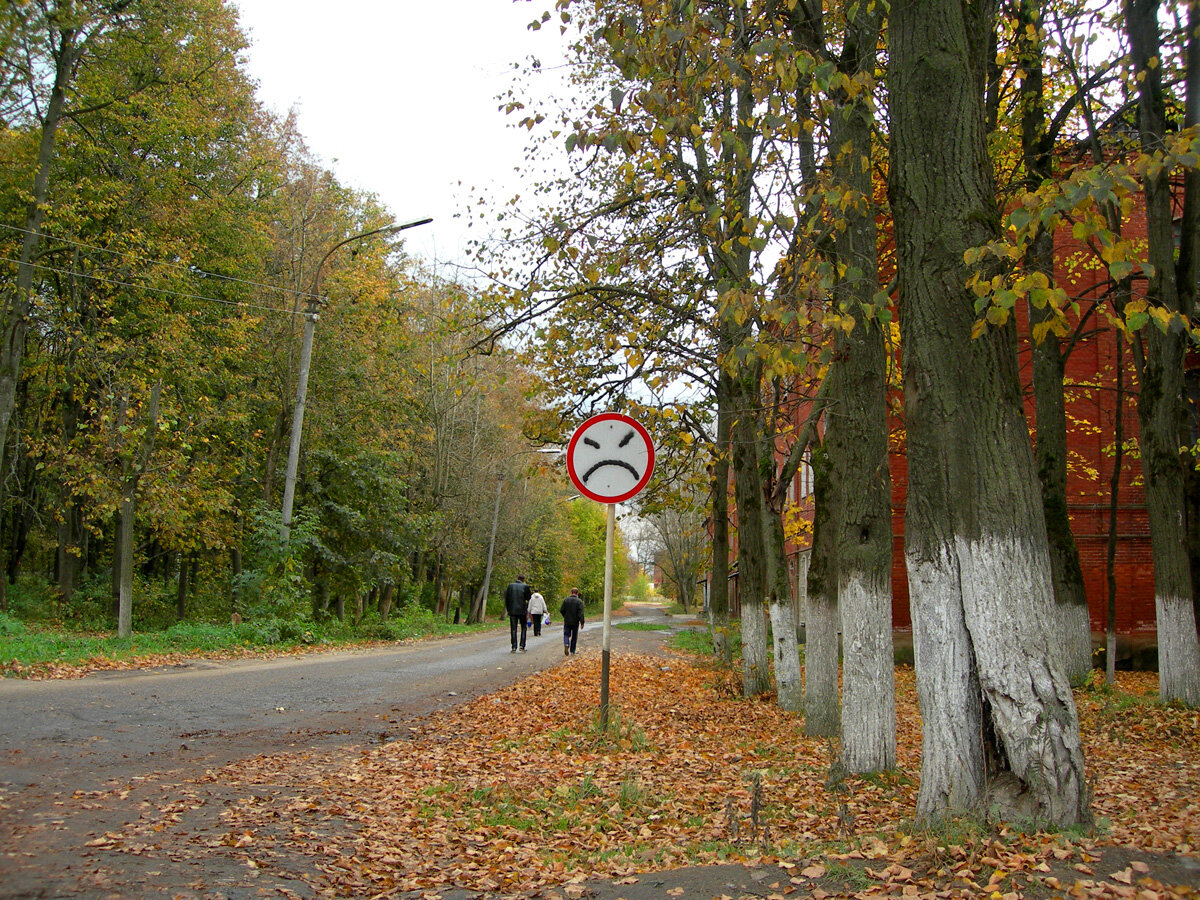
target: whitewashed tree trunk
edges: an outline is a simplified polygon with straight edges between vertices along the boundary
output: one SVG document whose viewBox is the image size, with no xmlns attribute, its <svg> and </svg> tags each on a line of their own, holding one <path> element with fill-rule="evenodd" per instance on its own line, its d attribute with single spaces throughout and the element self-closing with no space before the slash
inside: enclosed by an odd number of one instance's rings
<svg viewBox="0 0 1200 900">
<path fill-rule="evenodd" d="M 1047 535 L 1020 386 L 1013 322 L 972 335 L 976 317 L 964 253 L 997 237 L 1000 222 L 985 135 L 982 90 L 994 9 L 957 0 L 919 0 L 893 7 L 890 22 L 891 165 L 889 191 L 895 218 L 909 472 L 905 536 L 923 727 L 922 773 L 917 815 L 934 819 L 952 811 L 1069 825 L 1091 821 L 1076 709 L 1051 639 L 1057 634 Z"/>
<path fill-rule="evenodd" d="M 762 480 L 759 465 L 760 417 L 762 404 L 759 392 L 761 377 L 757 365 L 740 370 L 734 380 L 735 418 L 732 426 L 737 514 L 738 557 L 738 586 L 741 605 L 742 674 L 744 696 L 753 697 L 771 691 L 771 659 L 764 602 L 767 592 L 767 551 L 764 537 Z"/>
<path fill-rule="evenodd" d="M 841 763 L 848 772 L 857 773 L 889 770 L 896 766 L 896 726 L 894 669 L 895 665 L 891 623 L 891 579 L 870 581 L 857 577 L 839 578 L 838 605 L 842 625 L 843 669 L 841 732 Z"/>
<path fill-rule="evenodd" d="M 835 737 L 839 735 L 841 714 L 840 709 L 838 653 L 839 645 L 837 603 L 834 597 L 822 590 L 809 595 L 809 619 L 806 632 L 804 709 L 805 713 L 805 734 L 811 737 Z"/>
<path fill-rule="evenodd" d="M 773 638 L 777 703 L 782 709 L 797 712 L 804 708 L 804 694 L 793 608 L 789 596 L 779 600 L 774 598 L 770 605 L 770 615 Z"/>
<path fill-rule="evenodd" d="M 1087 604 L 1055 602 L 1055 611 L 1058 632 L 1061 636 L 1062 653 L 1064 673 L 1072 684 L 1079 684 L 1083 682 L 1094 667 L 1093 647 L 1090 614 Z"/>
<path fill-rule="evenodd" d="M 802 675 L 800 665 L 796 618 L 787 568 L 782 510 L 774 508 L 772 501 L 777 474 L 773 430 L 767 433 L 771 437 L 760 444 L 760 470 L 769 474 L 764 479 L 762 495 L 762 522 L 768 592 L 767 603 L 771 627 L 777 704 L 784 710 L 800 713 L 804 704 Z"/>
<path fill-rule="evenodd" d="M 1186 329 L 1146 327 L 1139 337 L 1138 370 L 1139 436 L 1154 568 L 1159 666 L 1160 697 L 1200 707 L 1200 643 L 1197 636 L 1185 513 L 1187 506 L 1184 466 L 1194 465 L 1193 458 L 1179 449 L 1191 443 L 1185 424 L 1191 414 L 1184 405 L 1184 368 L 1188 339 Z M 1148 261 L 1151 265 L 1144 296 L 1151 305 L 1188 323 L 1193 316 L 1197 274 L 1196 257 L 1200 252 L 1200 224 L 1194 211 L 1200 200 L 1200 179 L 1191 171 L 1184 178 L 1184 215 L 1178 224 L 1179 263 L 1176 269 L 1176 234 L 1173 171 L 1163 166 L 1160 172 L 1144 176 Z M 1138 120 L 1143 152 L 1159 153 L 1168 130 L 1160 60 L 1162 56 L 1158 0 L 1128 0 L 1124 19 L 1139 89 Z M 1185 74 L 1188 126 L 1197 125 L 1197 102 L 1200 97 L 1200 67 L 1196 63 L 1198 16 L 1195 8 L 1188 10 L 1188 63 Z"/>
<path fill-rule="evenodd" d="M 981 691 L 974 662 L 971 637 L 966 627 L 949 547 L 940 558 L 927 558 L 916 550 L 912 542 L 906 542 L 906 560 L 909 588 L 918 696 L 922 723 L 922 751 L 919 811 L 926 815 L 943 811 L 976 812 L 986 787 Z"/>
<path fill-rule="evenodd" d="M 752 597 L 743 592 L 741 599 L 741 625 L 743 690 L 745 696 L 752 697 L 769 692 L 771 685 L 769 643 L 766 622 L 766 612 L 761 596 Z"/>
<path fill-rule="evenodd" d="M 812 737 L 837 737 L 840 729 L 839 662 L 839 626 L 834 532 L 833 523 L 836 491 L 829 482 L 827 464 L 823 448 L 817 448 L 813 455 L 815 503 L 813 547 L 808 574 L 808 596 L 806 618 L 805 673 L 805 733 Z"/>
</svg>

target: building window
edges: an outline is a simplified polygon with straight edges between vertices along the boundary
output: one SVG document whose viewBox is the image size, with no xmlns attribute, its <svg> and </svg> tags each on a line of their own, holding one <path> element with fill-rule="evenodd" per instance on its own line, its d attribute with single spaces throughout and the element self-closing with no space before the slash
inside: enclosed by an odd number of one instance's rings
<svg viewBox="0 0 1200 900">
<path fill-rule="evenodd" d="M 813 473 L 811 463 L 811 454 L 806 451 L 800 466 L 793 481 L 793 488 L 794 500 L 803 500 L 813 493 Z"/>
</svg>

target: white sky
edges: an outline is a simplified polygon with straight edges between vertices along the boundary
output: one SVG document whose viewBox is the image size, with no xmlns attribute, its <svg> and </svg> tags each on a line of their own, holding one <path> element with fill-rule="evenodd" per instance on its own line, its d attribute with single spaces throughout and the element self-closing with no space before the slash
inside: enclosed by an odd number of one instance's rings
<svg viewBox="0 0 1200 900">
<path fill-rule="evenodd" d="M 484 236 L 491 221 L 476 220 L 469 230 L 464 215 L 481 196 L 504 201 L 522 189 L 512 170 L 523 162 L 526 132 L 496 107 L 512 79 L 513 65 L 534 54 L 551 68 L 558 63 L 559 31 L 556 20 L 534 33 L 525 27 L 553 4 L 550 0 L 315 0 L 233 0 L 252 45 L 246 53 L 249 74 L 259 83 L 259 99 L 281 116 L 296 106 L 300 131 L 313 153 L 346 185 L 376 194 L 400 223 L 432 216 L 435 222 L 404 233 L 407 250 L 439 264 L 462 262 L 467 239 Z"/>
</svg>

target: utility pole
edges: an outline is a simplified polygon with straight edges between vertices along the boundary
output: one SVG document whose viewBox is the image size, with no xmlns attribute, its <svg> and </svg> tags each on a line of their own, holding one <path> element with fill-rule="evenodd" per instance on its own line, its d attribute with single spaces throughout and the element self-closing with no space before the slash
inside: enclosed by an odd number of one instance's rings
<svg viewBox="0 0 1200 900">
<path fill-rule="evenodd" d="M 321 272 L 324 265 L 336 251 L 350 243 L 377 235 L 393 233 L 430 223 L 431 217 L 402 224 L 386 226 L 350 236 L 333 245 L 325 254 L 316 267 L 306 309 L 300 364 L 285 480 L 282 514 L 282 529 L 284 541 L 288 540 L 291 525 L 305 405 L 315 325 L 319 317 L 319 310 L 326 300 L 319 294 Z"/>
<path fill-rule="evenodd" d="M 284 540 L 288 539 L 291 524 L 302 429 L 315 325 L 319 317 L 320 300 L 315 294 L 310 296 L 305 316 L 301 354 L 285 481 L 282 511 L 282 524 Z"/>
</svg>

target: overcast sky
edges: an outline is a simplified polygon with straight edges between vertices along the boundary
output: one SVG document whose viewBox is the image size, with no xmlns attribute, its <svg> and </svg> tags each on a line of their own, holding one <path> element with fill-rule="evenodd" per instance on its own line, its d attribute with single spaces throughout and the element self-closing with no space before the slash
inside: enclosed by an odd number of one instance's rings
<svg viewBox="0 0 1200 900">
<path fill-rule="evenodd" d="M 478 235 L 482 222 L 468 228 L 464 214 L 481 195 L 506 199 L 521 188 L 512 170 L 523 161 L 525 131 L 511 128 L 495 97 L 509 87 L 514 65 L 535 53 L 551 70 L 559 62 L 557 26 L 530 33 L 526 26 L 550 4 L 550 0 L 471 0 L 443 3 L 426 0 L 233 0 L 252 43 L 247 53 L 250 75 L 259 83 L 259 99 L 282 116 L 293 106 L 298 110 L 300 130 L 312 151 L 348 186 L 373 192 L 401 222 L 432 216 L 435 222 L 405 233 L 409 251 L 443 263 L 461 262 L 467 240 Z"/>
</svg>

